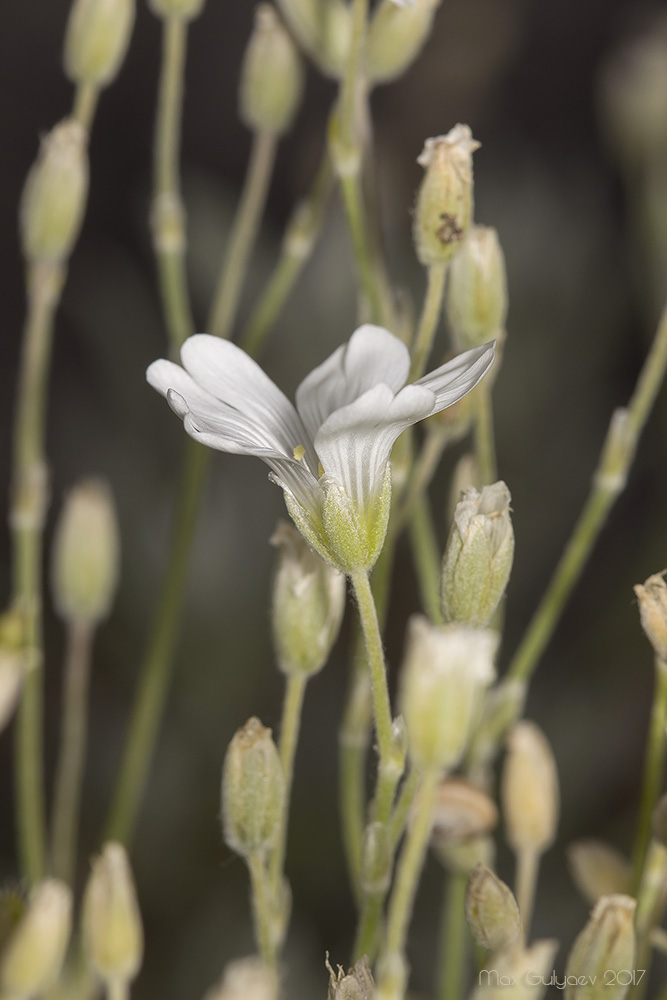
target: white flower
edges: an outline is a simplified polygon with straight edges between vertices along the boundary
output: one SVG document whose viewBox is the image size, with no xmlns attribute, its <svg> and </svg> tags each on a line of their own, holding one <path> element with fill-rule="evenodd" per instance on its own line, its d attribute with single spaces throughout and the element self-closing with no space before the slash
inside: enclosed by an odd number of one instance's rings
<svg viewBox="0 0 667 1000">
<path fill-rule="evenodd" d="M 494 344 L 465 352 L 416 382 L 406 386 L 410 363 L 409 351 L 399 339 L 381 327 L 365 325 L 301 382 L 296 392 L 296 408 L 246 353 L 230 342 L 203 333 L 187 339 L 181 350 L 182 366 L 160 359 L 148 367 L 147 381 L 166 397 L 192 438 L 221 451 L 259 456 L 271 467 L 273 480 L 283 489 L 289 513 L 310 544 L 327 560 L 347 572 L 372 566 L 384 542 L 390 495 L 389 457 L 395 440 L 408 427 L 456 402 L 476 386 L 494 362 Z"/>
</svg>

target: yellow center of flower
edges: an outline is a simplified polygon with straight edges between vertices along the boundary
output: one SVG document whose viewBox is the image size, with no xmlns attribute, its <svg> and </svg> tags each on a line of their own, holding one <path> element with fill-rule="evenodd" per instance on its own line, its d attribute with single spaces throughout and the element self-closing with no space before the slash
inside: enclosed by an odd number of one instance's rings
<svg viewBox="0 0 667 1000">
<path fill-rule="evenodd" d="M 301 445 L 297 445 L 293 450 L 293 456 L 296 461 L 301 461 L 305 454 L 305 447 Z"/>
</svg>

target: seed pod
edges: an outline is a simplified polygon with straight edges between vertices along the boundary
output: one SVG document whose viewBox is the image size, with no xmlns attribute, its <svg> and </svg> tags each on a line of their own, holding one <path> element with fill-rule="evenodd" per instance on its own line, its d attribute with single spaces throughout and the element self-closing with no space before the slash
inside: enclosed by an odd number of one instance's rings
<svg viewBox="0 0 667 1000">
<path fill-rule="evenodd" d="M 386 83 L 402 75 L 417 57 L 431 33 L 433 18 L 441 0 L 413 0 L 412 4 L 400 6 L 393 0 L 383 0 L 373 14 L 368 33 L 366 53 L 366 69 L 370 83 Z"/>
<path fill-rule="evenodd" d="M 372 1000 L 375 996 L 375 986 L 367 957 L 364 956 L 345 974 L 340 965 L 336 974 L 327 959 L 326 966 L 329 972 L 328 1000 Z"/>
<path fill-rule="evenodd" d="M 650 576 L 643 585 L 635 585 L 634 591 L 638 599 L 641 625 L 655 652 L 657 659 L 667 664 L 667 586 L 665 582 L 663 573 Z"/>
<path fill-rule="evenodd" d="M 592 905 L 602 896 L 625 893 L 629 892 L 631 879 L 631 868 L 629 862 L 619 851 L 602 841 L 591 839 L 577 841 L 569 846 L 567 855 L 570 871 L 576 886 L 583 897 Z"/>
<path fill-rule="evenodd" d="M 501 791 L 508 844 L 516 851 L 528 850 L 540 853 L 547 849 L 553 841 L 556 833 L 559 809 L 558 779 L 554 757 L 548 742 L 538 727 L 531 722 L 523 721 L 515 725 L 508 738 L 508 752 L 504 766 Z"/>
<path fill-rule="evenodd" d="M 566 1000 L 623 1000 L 630 985 L 635 956 L 634 916 L 636 905 L 635 899 L 624 895 L 601 896 L 593 910 L 589 922 L 575 941 L 567 961 L 566 970 L 567 983 L 564 994 Z"/>
<path fill-rule="evenodd" d="M 42 994 L 56 982 L 62 968 L 70 936 L 71 926 L 72 897 L 70 889 L 61 880 L 49 879 L 37 884 L 32 892 L 23 916 L 11 935 L 0 960 L 0 989 L 5 997 L 32 998 Z"/>
<path fill-rule="evenodd" d="M 471 873 L 466 890 L 465 909 L 467 923 L 479 946 L 492 951 L 509 949 L 520 937 L 522 925 L 518 904 L 510 888 L 491 871 L 482 865 L 478 865 Z"/>
<path fill-rule="evenodd" d="M 471 225 L 463 242 L 450 267 L 447 284 L 446 303 L 447 316 L 454 341 L 458 349 L 463 350 L 479 346 L 503 334 L 507 311 L 507 281 L 504 256 L 495 228 Z"/>
<path fill-rule="evenodd" d="M 69 79 L 78 84 L 107 85 L 115 78 L 127 51 L 135 16 L 135 0 L 74 0 L 71 8 L 66 31 L 64 53 L 64 69 Z"/>
<path fill-rule="evenodd" d="M 126 851 L 121 844 L 108 841 L 99 857 L 94 859 L 84 894 L 82 925 L 85 950 L 89 963 L 97 975 L 107 984 L 131 982 L 140 970 L 143 954 L 143 930 L 133 877 Z"/>
<path fill-rule="evenodd" d="M 274 844 L 284 803 L 284 780 L 279 757 L 269 729 L 264 727 L 254 716 L 233 737 L 226 754 L 223 769 L 222 792 L 222 815 L 225 840 L 231 849 L 245 857 L 269 850 Z"/>
<path fill-rule="evenodd" d="M 288 129 L 300 103 L 303 87 L 303 73 L 300 56 L 290 36 L 283 26 L 275 10 L 270 4 L 262 3 L 256 8 L 254 27 L 243 61 L 240 86 L 240 116 L 246 126 L 251 130 L 279 135 Z"/>
</svg>

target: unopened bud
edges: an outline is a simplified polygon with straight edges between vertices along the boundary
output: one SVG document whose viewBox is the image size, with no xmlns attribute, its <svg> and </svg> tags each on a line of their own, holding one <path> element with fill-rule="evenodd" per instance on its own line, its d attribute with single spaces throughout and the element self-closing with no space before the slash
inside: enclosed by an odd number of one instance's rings
<svg viewBox="0 0 667 1000">
<path fill-rule="evenodd" d="M 567 857 L 571 874 L 577 888 L 586 901 L 592 905 L 602 896 L 629 892 L 631 880 L 631 867 L 628 861 L 619 851 L 602 841 L 592 839 L 578 841 L 570 845 L 567 852 Z"/>
<path fill-rule="evenodd" d="M 366 70 L 370 83 L 386 83 L 401 76 L 417 57 L 431 32 L 434 15 L 441 0 L 413 0 L 412 4 L 399 6 L 392 0 L 383 0 L 374 13 L 369 27 L 366 52 Z"/>
<path fill-rule="evenodd" d="M 410 757 L 416 766 L 449 769 L 456 766 L 465 752 L 472 728 L 477 720 L 484 692 L 495 676 L 493 661 L 498 643 L 498 635 L 488 630 L 477 630 L 454 626 L 435 626 L 423 617 L 415 614 L 410 621 L 401 685 L 401 709 L 408 732 Z"/>
<path fill-rule="evenodd" d="M 70 890 L 61 880 L 49 879 L 35 885 L 23 915 L 12 933 L 4 950 L 0 964 L 0 990 L 3 995 L 18 1000 L 28 1000 L 42 994 L 54 984 L 60 975 L 69 940 L 71 928 L 72 894 Z"/>
<path fill-rule="evenodd" d="M 427 139 L 424 149 L 417 162 L 427 169 L 418 193 L 414 219 L 413 236 L 418 258 L 425 267 L 450 262 L 458 251 L 472 220 L 473 212 L 473 177 L 472 154 L 480 145 L 472 136 L 470 128 L 466 125 L 457 124 L 444 136 Z"/>
<path fill-rule="evenodd" d="M 576 939 L 567 960 L 565 1000 L 620 1000 L 625 996 L 632 981 L 635 955 L 635 942 L 634 919 L 636 901 L 627 895 L 609 895 L 599 899 L 592 912 L 589 922 Z"/>
<path fill-rule="evenodd" d="M 191 20 L 198 16 L 202 11 L 204 4 L 204 0 L 148 0 L 149 6 L 155 15 L 162 18 L 172 18 L 186 20 Z"/>
<path fill-rule="evenodd" d="M 293 35 L 323 73 L 337 77 L 343 76 L 350 42 L 351 28 L 351 16 L 347 4 L 341 0 L 277 0 L 281 13 Z"/>
<path fill-rule="evenodd" d="M 510 515 L 510 493 L 504 482 L 500 481 L 479 491 L 473 487 L 467 488 L 457 506 L 443 561 L 442 572 L 442 609 L 445 621 L 482 628 L 489 622 L 505 591 L 511 570 L 514 552 L 514 535 Z"/>
<path fill-rule="evenodd" d="M 232 961 L 226 966 L 220 983 L 210 989 L 206 994 L 204 1000 L 275 1000 L 278 994 L 278 981 L 275 971 L 270 969 L 257 957 L 253 956 Z"/>
<path fill-rule="evenodd" d="M 20 223 L 24 256 L 30 262 L 63 261 L 69 254 L 81 228 L 88 187 L 88 166 L 85 129 L 73 119 L 64 119 L 43 139 L 38 157 L 28 175 L 23 191 L 20 209 Z"/>
<path fill-rule="evenodd" d="M 375 996 L 375 986 L 368 960 L 365 956 L 356 962 L 346 975 L 339 965 L 336 974 L 327 959 L 326 964 L 329 976 L 328 1000 L 372 1000 Z"/>
<path fill-rule="evenodd" d="M 550 939 L 537 941 L 528 948 L 517 946 L 493 955 L 490 969 L 481 969 L 478 975 L 477 985 L 469 1000 L 507 1000 L 508 992 L 513 1000 L 538 1000 L 545 994 L 547 981 L 553 971 L 553 963 L 559 942 Z"/>
<path fill-rule="evenodd" d="M 126 54 L 135 17 L 135 0 L 74 0 L 68 20 L 65 41 L 64 59 L 65 73 L 74 83 L 104 86 L 114 79 Z"/>
<path fill-rule="evenodd" d="M 273 846 L 277 835 L 284 802 L 284 781 L 281 764 L 270 730 L 264 727 L 254 716 L 234 735 L 226 754 L 223 768 L 222 791 L 222 815 L 224 836 L 229 847 L 240 855 L 247 857 L 258 852 L 265 852 Z"/>
<path fill-rule="evenodd" d="M 107 842 L 100 856 L 94 859 L 84 894 L 82 923 L 84 944 L 89 964 L 95 972 L 106 984 L 131 982 L 140 970 L 143 954 L 143 930 L 133 877 L 126 851 L 120 843 Z"/>
<path fill-rule="evenodd" d="M 491 871 L 480 864 L 471 874 L 467 886 L 465 904 L 466 919 L 471 932 L 480 946 L 491 951 L 508 949 L 517 941 L 521 933 L 522 925 L 518 904 L 510 888 Z"/>
<path fill-rule="evenodd" d="M 280 549 L 273 589 L 272 622 L 274 643 L 280 668 L 285 674 L 296 673 L 312 675 L 323 667 L 328 658 L 339 631 L 345 607 L 345 576 L 324 561 L 307 544 L 299 531 L 281 520 L 270 542 Z"/>
<path fill-rule="evenodd" d="M 508 751 L 504 766 L 502 781 L 502 800 L 508 844 L 517 852 L 525 850 L 541 853 L 551 845 L 556 833 L 559 809 L 559 796 L 557 770 L 551 747 L 540 729 L 534 723 L 523 721 L 515 725 L 508 738 Z"/>
<path fill-rule="evenodd" d="M 447 778 L 439 784 L 433 816 L 432 839 L 439 841 L 468 839 L 486 834 L 494 829 L 498 821 L 498 812 L 494 802 L 485 791 L 460 778 Z"/>
<path fill-rule="evenodd" d="M 245 54 L 241 72 L 240 95 L 240 115 L 245 125 L 253 131 L 281 134 L 288 129 L 300 103 L 303 86 L 303 73 L 300 56 L 291 38 L 283 26 L 274 8 L 270 4 L 262 3 L 256 8 L 254 28 Z"/>
<path fill-rule="evenodd" d="M 14 604 L 0 616 L 0 733 L 4 728 L 13 714 L 26 674 L 37 663 L 36 654 L 25 647 L 25 617 L 19 609 L 18 605 Z"/>
<path fill-rule="evenodd" d="M 69 622 L 80 622 L 93 625 L 108 616 L 115 593 L 118 579 L 119 547 L 118 529 L 112 495 L 108 486 L 102 480 L 90 479 L 77 484 L 69 493 L 57 525 L 54 541 L 52 583 L 54 601 L 58 613 Z"/>
<path fill-rule="evenodd" d="M 507 282 L 504 256 L 495 228 L 472 225 L 451 264 L 447 282 L 446 307 L 449 324 L 455 344 L 460 351 L 479 346 L 502 334 L 507 314 Z"/>
<path fill-rule="evenodd" d="M 434 839 L 432 845 L 436 855 L 447 870 L 454 874 L 468 875 L 475 867 L 481 864 L 489 868 L 493 867 L 495 856 L 495 845 L 492 837 L 487 835 L 460 840 Z"/>
<path fill-rule="evenodd" d="M 460 501 L 464 492 L 471 487 L 481 490 L 483 484 L 476 454 L 468 452 L 462 455 L 457 462 L 452 473 L 449 491 L 448 514 L 448 522 L 453 521 L 457 505 Z M 463 398 L 471 398 L 469 394 Z"/>
<path fill-rule="evenodd" d="M 655 652 L 657 659 L 667 664 L 667 585 L 664 578 L 666 570 L 662 573 L 653 575 L 647 579 L 643 585 L 635 585 L 634 591 L 638 599 L 641 625 Z"/>
</svg>

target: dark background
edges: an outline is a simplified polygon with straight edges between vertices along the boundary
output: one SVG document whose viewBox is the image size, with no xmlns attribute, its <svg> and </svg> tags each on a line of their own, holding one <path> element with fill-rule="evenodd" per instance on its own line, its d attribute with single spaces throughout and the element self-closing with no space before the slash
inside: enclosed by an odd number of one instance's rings
<svg viewBox="0 0 667 1000">
<path fill-rule="evenodd" d="M 515 649 L 583 502 L 612 409 L 626 402 L 653 332 L 663 289 L 649 279 L 652 258 L 633 218 L 633 204 L 603 133 L 598 98 L 601 67 L 612 51 L 648 26 L 665 5 L 621 0 L 444 0 L 423 56 L 404 78 L 374 95 L 379 184 L 392 275 L 419 303 L 425 280 L 411 247 L 410 212 L 421 171 L 415 162 L 425 138 L 467 121 L 483 145 L 475 156 L 476 219 L 497 226 L 507 257 L 510 294 L 507 349 L 496 392 L 499 471 L 512 490 L 517 548 L 507 604 L 501 670 Z M 169 522 L 185 435 L 144 381 L 145 366 L 166 351 L 147 222 L 160 26 L 140 0 L 135 32 L 120 78 L 102 97 L 92 136 L 90 202 L 58 318 L 49 409 L 48 447 L 52 466 L 54 515 L 68 486 L 90 472 L 108 477 L 116 495 L 123 540 L 123 579 L 113 615 L 99 632 L 92 690 L 90 748 L 85 788 L 80 877 L 97 847 L 118 763 L 147 629 L 165 564 Z M 146 927 L 146 959 L 133 996 L 199 997 L 229 958 L 252 951 L 246 871 L 223 844 L 218 821 L 220 764 L 231 734 L 253 713 L 277 727 L 283 686 L 273 663 L 267 626 L 272 552 L 266 543 L 285 507 L 260 462 L 216 454 L 198 533 L 175 679 L 132 854 Z M 588 910 L 567 875 L 563 847 L 578 836 L 601 836 L 630 852 L 652 684 L 652 656 L 639 628 L 632 585 L 667 566 L 665 430 L 667 411 L 663 394 L 644 436 L 627 490 L 617 504 L 537 674 L 527 708 L 554 745 L 562 782 L 561 840 L 544 861 L 533 935 L 560 938 L 559 967 Z M 346 680 L 346 628 L 333 660 L 309 688 L 297 766 L 288 865 L 295 901 L 287 958 L 293 997 L 325 996 L 324 952 L 345 963 L 355 925 L 337 828 L 336 731 Z M 15 208 L 40 136 L 69 111 L 72 92 L 59 67 L 67 0 L 23 0 L 0 11 L 0 218 L 0 269 L 3 307 L 0 465 L 3 495 L 7 495 L 11 419 L 24 304 Z M 203 321 L 247 159 L 250 138 L 236 116 L 236 83 L 253 5 L 210 0 L 190 31 L 183 136 L 183 179 L 189 214 L 191 282 L 198 323 Z M 287 391 L 355 329 L 355 282 L 344 224 L 336 203 L 324 237 L 262 358 L 270 375 Z M 308 184 L 318 159 L 334 86 L 310 71 L 305 99 L 293 130 L 281 145 L 264 224 L 242 306 L 242 319 L 269 271 L 289 209 Z M 441 880 L 433 860 L 412 931 L 415 989 L 430 990 Z M 17 879 L 12 812 L 12 728 L 0 735 L 0 878 Z M 387 650 L 394 671 L 400 659 L 405 618 L 418 606 L 409 554 L 401 548 Z M 47 610 L 47 762 L 57 745 L 62 629 Z M 7 533 L 0 535 L 2 592 L 9 593 Z M 445 473 L 435 483 L 436 511 L 445 510 Z M 512 878 L 510 856 L 501 852 L 500 874 Z"/>
</svg>

